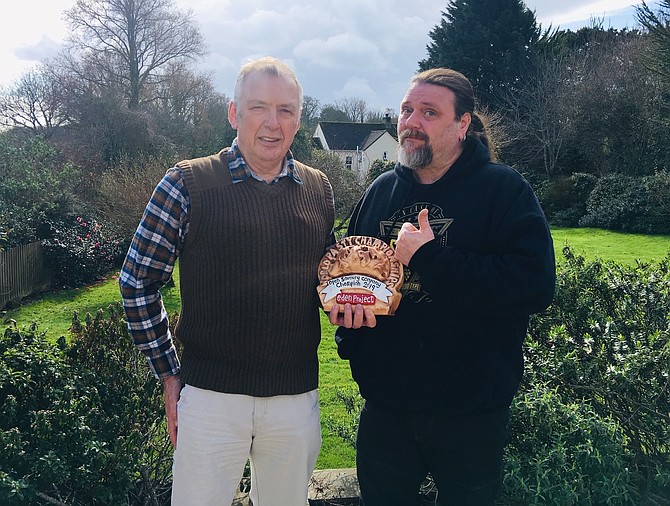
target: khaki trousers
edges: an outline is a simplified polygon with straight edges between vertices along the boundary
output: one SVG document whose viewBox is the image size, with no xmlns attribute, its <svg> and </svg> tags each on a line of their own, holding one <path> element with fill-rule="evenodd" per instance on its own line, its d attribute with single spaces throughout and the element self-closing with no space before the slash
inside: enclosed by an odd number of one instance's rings
<svg viewBox="0 0 670 506">
<path fill-rule="evenodd" d="M 307 489 L 321 445 L 318 391 L 314 390 L 303 394 L 271 397 L 256 397 L 215 392 L 186 385 L 182 391 L 178 405 L 178 434 L 173 466 L 172 506 L 230 506 L 238 487 L 248 458 L 251 466 L 251 485 L 250 496 L 255 506 L 304 506 L 307 502 Z"/>
</svg>

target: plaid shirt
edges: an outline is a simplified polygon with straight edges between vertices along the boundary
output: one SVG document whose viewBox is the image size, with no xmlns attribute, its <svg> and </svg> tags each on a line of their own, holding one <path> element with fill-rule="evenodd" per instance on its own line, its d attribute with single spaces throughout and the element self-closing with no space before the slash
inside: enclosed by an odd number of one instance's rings
<svg viewBox="0 0 670 506">
<path fill-rule="evenodd" d="M 158 379 L 179 374 L 180 365 L 168 326 L 168 316 L 163 304 L 159 289 L 170 279 L 178 256 L 188 232 L 189 222 L 190 199 L 181 170 L 175 167 L 169 169 L 156 187 L 148 204 L 135 234 L 121 270 L 119 282 L 129 330 L 136 346 L 147 358 L 152 371 Z M 266 182 L 249 169 L 240 152 L 235 138 L 228 152 L 228 164 L 234 185 L 251 177 Z M 297 184 L 303 184 L 296 171 L 293 156 L 289 150 L 286 157 L 282 171 L 270 184 L 285 176 L 291 177 Z"/>
</svg>

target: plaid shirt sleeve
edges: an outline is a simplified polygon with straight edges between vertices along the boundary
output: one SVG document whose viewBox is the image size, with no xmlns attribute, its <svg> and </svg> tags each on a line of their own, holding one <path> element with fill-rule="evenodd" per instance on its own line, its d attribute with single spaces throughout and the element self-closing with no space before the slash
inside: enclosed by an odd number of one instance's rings
<svg viewBox="0 0 670 506">
<path fill-rule="evenodd" d="M 151 369 L 155 376 L 161 379 L 178 374 L 180 369 L 179 362 L 168 325 L 168 316 L 163 304 L 159 290 L 171 277 L 178 254 L 188 228 L 189 197 L 180 171 L 176 167 L 168 170 L 153 192 L 133 239 L 121 270 L 119 283 L 130 334 L 136 346 L 147 358 Z"/>
</svg>

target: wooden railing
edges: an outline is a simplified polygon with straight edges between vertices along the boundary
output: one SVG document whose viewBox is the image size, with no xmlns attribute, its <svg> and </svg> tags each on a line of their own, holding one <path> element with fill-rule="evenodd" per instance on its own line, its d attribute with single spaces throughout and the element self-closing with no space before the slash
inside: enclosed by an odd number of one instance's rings
<svg viewBox="0 0 670 506">
<path fill-rule="evenodd" d="M 0 310 L 9 302 L 17 302 L 29 295 L 49 288 L 53 278 L 53 273 L 46 264 L 41 243 L 35 242 L 26 245 L 22 245 L 8 250 L 0 251 Z"/>
</svg>

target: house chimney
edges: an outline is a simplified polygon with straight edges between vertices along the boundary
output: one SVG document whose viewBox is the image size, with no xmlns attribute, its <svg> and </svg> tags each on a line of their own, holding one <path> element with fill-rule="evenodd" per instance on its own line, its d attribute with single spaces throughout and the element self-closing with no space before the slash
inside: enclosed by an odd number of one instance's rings
<svg viewBox="0 0 670 506">
<path fill-rule="evenodd" d="M 384 119 L 384 124 L 386 129 L 390 131 L 393 130 L 393 125 L 391 119 L 391 111 L 388 107 L 385 112 Z"/>
</svg>

